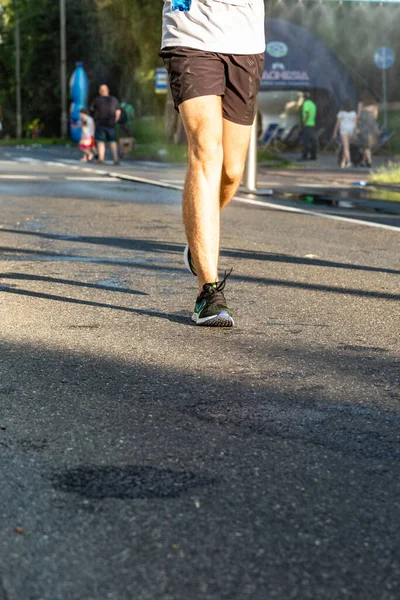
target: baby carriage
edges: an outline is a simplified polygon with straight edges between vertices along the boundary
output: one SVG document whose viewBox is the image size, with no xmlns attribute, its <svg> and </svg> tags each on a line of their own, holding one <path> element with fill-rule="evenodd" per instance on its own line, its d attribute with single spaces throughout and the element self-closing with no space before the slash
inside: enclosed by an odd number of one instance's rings
<svg viewBox="0 0 400 600">
<path fill-rule="evenodd" d="M 363 154 L 358 141 L 358 137 L 356 136 L 350 140 L 350 161 L 354 167 L 359 167 L 363 159 Z M 342 162 L 343 150 L 341 143 L 339 141 L 339 147 L 337 151 L 338 162 L 339 166 Z"/>
</svg>

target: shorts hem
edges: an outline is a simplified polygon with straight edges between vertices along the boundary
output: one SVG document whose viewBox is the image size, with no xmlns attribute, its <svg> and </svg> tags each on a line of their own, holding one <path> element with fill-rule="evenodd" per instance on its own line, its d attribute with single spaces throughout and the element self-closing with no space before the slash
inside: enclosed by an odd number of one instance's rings
<svg viewBox="0 0 400 600">
<path fill-rule="evenodd" d="M 239 125 L 247 126 L 251 127 L 253 125 L 255 117 L 254 118 L 250 123 L 246 121 L 245 123 L 243 119 L 240 120 L 233 117 L 228 116 L 224 114 L 222 116 L 224 120 L 226 120 Z"/>
<path fill-rule="evenodd" d="M 212 96 L 220 97 L 224 96 L 224 94 L 222 90 L 221 93 L 209 92 L 211 93 L 202 93 L 190 95 L 187 97 L 178 100 L 175 104 L 175 109 L 178 113 L 179 111 L 179 106 L 183 103 L 189 100 L 190 100 L 203 97 Z"/>
</svg>

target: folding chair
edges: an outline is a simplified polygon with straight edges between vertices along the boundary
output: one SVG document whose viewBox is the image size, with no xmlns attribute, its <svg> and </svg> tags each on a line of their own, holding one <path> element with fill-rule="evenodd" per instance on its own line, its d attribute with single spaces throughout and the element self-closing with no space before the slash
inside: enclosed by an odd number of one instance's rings
<svg viewBox="0 0 400 600">
<path fill-rule="evenodd" d="M 297 125 L 293 125 L 286 135 L 282 137 L 281 141 L 287 149 L 288 148 L 292 148 L 298 144 L 301 134 L 301 130 L 300 125 L 296 124 Z"/>
<path fill-rule="evenodd" d="M 391 138 L 395 133 L 395 131 L 384 131 L 382 132 L 381 132 L 378 138 L 376 143 L 372 149 L 373 152 L 375 152 L 383 147 Z"/>
<path fill-rule="evenodd" d="M 261 145 L 263 148 L 267 148 L 272 141 L 274 140 L 280 126 L 276 123 L 270 123 L 264 133 L 261 141 Z"/>
</svg>

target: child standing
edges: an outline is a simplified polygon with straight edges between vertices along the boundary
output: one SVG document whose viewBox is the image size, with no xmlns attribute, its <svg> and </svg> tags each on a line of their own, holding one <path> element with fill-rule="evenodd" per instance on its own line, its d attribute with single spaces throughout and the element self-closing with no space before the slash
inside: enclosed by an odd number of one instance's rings
<svg viewBox="0 0 400 600">
<path fill-rule="evenodd" d="M 94 135 L 95 133 L 95 126 L 93 118 L 89 116 L 85 108 L 81 108 L 80 112 L 82 127 L 82 134 L 81 139 L 79 143 L 79 148 L 82 150 L 83 154 L 81 161 L 86 162 L 90 162 L 94 158 L 94 154 L 93 150 L 95 147 Z"/>
</svg>

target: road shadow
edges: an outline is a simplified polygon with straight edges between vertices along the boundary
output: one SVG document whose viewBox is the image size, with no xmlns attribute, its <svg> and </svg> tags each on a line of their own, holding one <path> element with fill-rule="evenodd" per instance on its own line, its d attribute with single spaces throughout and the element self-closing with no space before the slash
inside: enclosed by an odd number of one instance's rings
<svg viewBox="0 0 400 600">
<path fill-rule="evenodd" d="M 25 235 L 48 239 L 113 247 L 122 249 L 153 253 L 179 254 L 183 252 L 184 244 L 145 239 L 98 236 L 82 236 L 76 235 L 7 228 L 3 227 L 0 232 Z M 371 272 L 395 274 L 400 274 L 400 270 L 383 267 L 376 267 L 365 265 L 358 265 L 314 258 L 299 257 L 286 254 L 240 249 L 232 249 L 222 248 L 221 257 L 258 261 L 273 262 L 314 266 Z"/>
<path fill-rule="evenodd" d="M 307 598 L 334 598 L 347 584 L 354 598 L 380 598 L 383 582 L 394 590 L 397 580 L 399 461 L 399 412 L 388 400 L 388 389 L 382 388 L 375 404 L 359 395 L 362 384 L 377 385 L 376 373 L 394 393 L 393 375 L 397 367 L 395 357 L 366 349 L 363 358 L 355 351 L 337 348 L 328 353 L 301 348 L 286 349 L 269 341 L 269 353 L 280 358 L 281 371 L 271 372 L 267 354 L 234 353 L 239 338 L 213 336 L 212 347 L 197 354 L 197 338 L 182 343 L 186 358 L 176 367 L 168 361 L 149 361 L 141 350 L 107 356 L 72 347 L 73 339 L 68 338 L 69 349 L 1 340 L 0 435 L 2 479 L 1 491 L 3 522 L 13 524 L 16 514 L 32 525 L 23 539 L 26 561 L 24 591 L 14 597 L 33 598 L 40 584 L 42 597 L 65 597 L 65 581 L 73 598 L 99 597 L 93 590 L 93 576 L 98 590 L 112 589 L 116 598 L 127 598 L 128 585 L 135 585 L 132 597 L 167 598 L 178 600 L 201 597 L 204 581 L 213 583 L 211 599 L 252 600 L 274 597 L 285 599 L 307 577 Z M 344 364 L 353 377 L 339 392 L 325 381 L 333 360 L 340 372 Z M 320 380 L 313 390 L 298 370 L 297 361 L 311 363 Z M 7 566 L 16 542 L 6 531 L 3 544 Z M 251 361 L 251 370 L 243 377 L 233 371 Z M 51 566 L 51 576 L 38 577 L 44 564 Z M 368 353 L 369 368 L 360 369 Z M 380 579 L 376 565 L 386 566 Z M 22 579 L 7 579 L 15 587 Z M 223 369 L 217 362 L 223 356 Z"/>
<path fill-rule="evenodd" d="M 196 488 L 213 485 L 213 480 L 196 474 L 187 470 L 175 470 L 163 468 L 127 465 L 129 466 L 106 466 L 80 467 L 54 474 L 52 481 L 55 488 L 61 491 L 80 495 L 90 499 L 101 500 L 107 498 L 130 499 L 153 499 L 176 498 Z"/>
<path fill-rule="evenodd" d="M 97 257 L 84 256 L 34 250 L 19 249 L 10 247 L 0 247 L 0 251 L 4 252 L 7 256 L 9 260 L 28 260 L 27 255 L 33 261 L 41 261 L 80 262 L 120 266 L 135 268 L 144 270 L 168 273 L 183 274 L 187 273 L 187 268 L 176 267 L 163 264 L 153 264 L 140 260 L 119 258 Z M 396 301 L 400 300 L 400 294 L 381 292 L 329 285 L 263 277 L 238 274 L 238 275 L 233 274 L 230 279 L 245 282 L 277 287 L 287 287 L 293 289 L 301 289 L 356 296 L 358 297 L 384 299 Z"/>
<path fill-rule="evenodd" d="M 60 278 L 22 273 L 6 272 L 8 273 L 0 273 L 0 280 L 5 279 L 9 279 L 15 281 L 32 281 L 66 285 L 70 286 L 87 288 L 134 295 L 148 296 L 148 293 L 141 291 L 122 287 L 118 285 L 114 285 L 96 284 Z M 1 290 L 1 283 L 0 288 Z"/>
<path fill-rule="evenodd" d="M 20 289 L 0 285 L 0 292 L 18 295 L 52 301 L 70 304 L 87 306 L 99 308 L 104 308 L 146 316 L 154 317 L 168 320 L 172 322 L 184 325 L 188 325 L 188 315 L 185 313 L 179 314 L 174 314 L 164 313 L 161 311 L 150 309 L 142 309 L 105 303 L 93 301 L 78 299 L 46 293 Z"/>
</svg>

